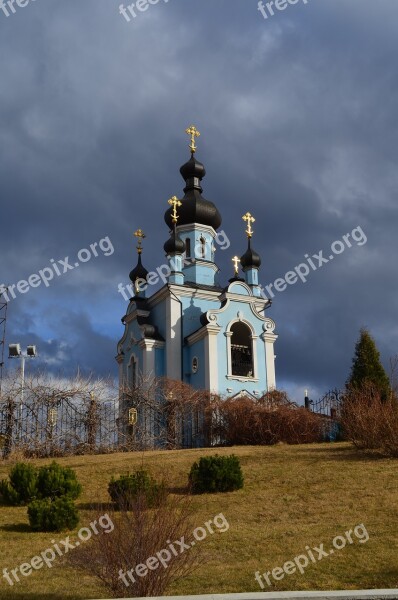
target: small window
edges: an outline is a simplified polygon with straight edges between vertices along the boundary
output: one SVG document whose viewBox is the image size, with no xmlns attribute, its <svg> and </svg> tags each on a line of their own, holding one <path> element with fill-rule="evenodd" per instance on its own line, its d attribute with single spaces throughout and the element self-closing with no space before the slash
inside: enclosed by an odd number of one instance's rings
<svg viewBox="0 0 398 600">
<path fill-rule="evenodd" d="M 185 242 L 186 248 L 186 257 L 190 257 L 191 255 L 191 242 L 190 238 L 186 238 Z"/>
<path fill-rule="evenodd" d="M 197 373 L 198 371 L 199 366 L 199 362 L 197 357 L 194 357 L 192 360 L 192 373 Z"/>
<path fill-rule="evenodd" d="M 199 242 L 200 242 L 199 253 L 199 258 L 205 258 L 206 256 L 206 239 L 202 236 L 201 235 Z"/>
<path fill-rule="evenodd" d="M 231 330 L 232 334 L 231 341 L 231 355 L 232 375 L 247 377 L 253 377 L 254 375 L 251 333 L 250 328 L 245 324 L 241 322 L 237 322 L 232 325 Z"/>
</svg>

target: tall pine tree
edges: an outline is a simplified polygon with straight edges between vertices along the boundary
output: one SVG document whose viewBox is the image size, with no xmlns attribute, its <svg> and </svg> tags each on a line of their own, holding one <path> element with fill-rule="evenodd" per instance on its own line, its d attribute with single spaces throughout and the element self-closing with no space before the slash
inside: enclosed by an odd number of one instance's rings
<svg viewBox="0 0 398 600">
<path fill-rule="evenodd" d="M 388 398 L 391 389 L 388 377 L 380 361 L 380 354 L 373 339 L 366 328 L 360 329 L 360 337 L 355 347 L 355 352 L 352 363 L 351 373 L 346 385 L 350 388 L 358 389 L 366 382 L 372 382 L 380 391 L 383 399 Z"/>
</svg>

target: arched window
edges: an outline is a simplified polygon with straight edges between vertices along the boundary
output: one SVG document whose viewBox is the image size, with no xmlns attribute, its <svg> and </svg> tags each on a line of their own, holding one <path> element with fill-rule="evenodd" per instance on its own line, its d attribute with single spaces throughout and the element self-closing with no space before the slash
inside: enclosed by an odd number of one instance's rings
<svg viewBox="0 0 398 600">
<path fill-rule="evenodd" d="M 239 322 L 235 322 L 231 327 L 230 331 L 232 332 L 231 343 L 231 357 L 232 375 L 248 377 L 254 377 L 253 357 L 251 333 L 250 328 L 245 323 Z"/>
<path fill-rule="evenodd" d="M 206 256 L 206 240 L 203 235 L 202 235 L 199 240 L 200 245 L 199 246 L 199 258 L 205 258 Z"/>
</svg>

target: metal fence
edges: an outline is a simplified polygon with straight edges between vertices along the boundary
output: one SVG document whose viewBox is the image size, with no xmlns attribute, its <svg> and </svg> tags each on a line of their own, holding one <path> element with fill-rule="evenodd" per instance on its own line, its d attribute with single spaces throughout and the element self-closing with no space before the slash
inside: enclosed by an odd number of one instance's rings
<svg viewBox="0 0 398 600">
<path fill-rule="evenodd" d="M 92 398 L 86 402 L 78 401 L 65 397 L 53 402 L 27 401 L 22 403 L 18 400 L 8 399 L 0 404 L 0 446 L 3 457 L 8 456 L 12 450 L 21 449 L 25 454 L 38 456 L 51 456 L 92 452 L 105 452 L 115 450 L 119 447 L 118 422 L 118 402 L 100 402 Z"/>
<path fill-rule="evenodd" d="M 344 394 L 344 392 L 337 389 L 329 390 L 323 397 L 316 401 L 311 400 L 307 396 L 305 399 L 305 407 L 308 409 L 324 418 L 324 438 L 330 441 L 335 441 L 342 438 L 342 433 L 340 425 L 340 418 L 341 410 Z"/>
</svg>

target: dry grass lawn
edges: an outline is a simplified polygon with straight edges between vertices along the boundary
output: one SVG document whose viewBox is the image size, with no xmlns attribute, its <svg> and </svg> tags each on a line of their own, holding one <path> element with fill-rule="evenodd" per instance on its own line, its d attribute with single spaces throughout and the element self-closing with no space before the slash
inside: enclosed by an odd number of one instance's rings
<svg viewBox="0 0 398 600">
<path fill-rule="evenodd" d="M 255 571 L 270 571 L 304 552 L 306 546 L 319 546 L 322 542 L 328 550 L 333 538 L 360 524 L 366 527 L 371 539 L 365 544 L 355 543 L 308 567 L 304 575 L 296 574 L 286 576 L 263 591 L 288 590 L 325 590 L 371 588 L 398 588 L 398 461 L 359 455 L 348 443 L 298 446 L 244 447 L 216 450 L 220 455 L 234 453 L 240 457 L 245 479 L 244 490 L 222 495 L 206 495 L 194 498 L 198 527 L 222 511 L 231 526 L 224 534 L 210 536 L 202 542 L 207 560 L 197 571 L 168 590 L 168 594 L 186 594 L 261 591 L 254 577 Z M 90 519 L 86 508 L 92 502 L 108 503 L 107 486 L 111 476 L 131 471 L 142 463 L 158 477 L 167 476 L 168 484 L 179 487 L 185 484 L 190 466 L 200 455 L 215 454 L 215 449 L 85 456 L 58 459 L 61 464 L 70 466 L 76 470 L 84 490 L 77 503 L 81 508 L 81 526 L 88 525 Z M 45 568 L 34 572 L 12 587 L 1 577 L 0 600 L 46 600 L 108 598 L 109 594 L 93 579 L 64 565 L 60 559 L 51 569 Z M 25 508 L 0 507 L 0 574 L 5 566 L 10 570 L 25 562 L 63 538 L 65 534 L 30 533 Z M 0 478 L 5 477 L 12 463 L 1 462 Z M 51 461 L 37 460 L 32 463 L 43 464 Z M 79 528 L 71 534 L 71 542 Z"/>
</svg>

